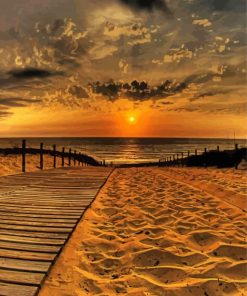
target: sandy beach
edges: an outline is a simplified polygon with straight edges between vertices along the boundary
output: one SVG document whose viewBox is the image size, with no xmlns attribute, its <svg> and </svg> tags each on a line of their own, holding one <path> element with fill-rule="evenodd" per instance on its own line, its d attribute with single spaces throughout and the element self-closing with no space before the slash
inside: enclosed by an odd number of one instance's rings
<svg viewBox="0 0 247 296">
<path fill-rule="evenodd" d="M 241 203 L 246 196 L 247 174 L 243 171 L 208 169 L 168 168 L 134 168 L 130 169 L 116 169 L 100 192 L 91 206 L 86 212 L 58 259 L 40 292 L 38 296 L 62 295 L 70 296 L 99 295 L 104 296 L 119 295 L 142 296 L 153 296 L 194 295 L 199 296 L 246 295 L 246 262 L 247 257 L 246 246 L 246 216 Z M 226 198 L 231 195 L 231 202 Z"/>
</svg>

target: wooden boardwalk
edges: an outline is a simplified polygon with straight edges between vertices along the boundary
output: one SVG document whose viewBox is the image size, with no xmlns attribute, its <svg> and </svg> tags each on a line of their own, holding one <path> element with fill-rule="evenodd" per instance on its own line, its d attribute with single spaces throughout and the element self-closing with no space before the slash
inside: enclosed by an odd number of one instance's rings
<svg viewBox="0 0 247 296">
<path fill-rule="evenodd" d="M 111 172 L 111 169 L 100 167 L 86 167 L 84 168 L 67 168 L 9 176 L 0 178 L 0 295 L 17 296 L 27 296 L 36 295 L 50 268 L 76 226 L 83 213 L 93 200 Z"/>
</svg>

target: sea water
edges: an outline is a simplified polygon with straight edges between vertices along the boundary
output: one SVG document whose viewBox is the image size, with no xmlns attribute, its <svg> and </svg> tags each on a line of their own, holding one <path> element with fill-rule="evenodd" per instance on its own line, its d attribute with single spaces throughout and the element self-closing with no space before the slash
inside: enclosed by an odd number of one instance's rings
<svg viewBox="0 0 247 296">
<path fill-rule="evenodd" d="M 44 143 L 44 149 L 52 149 L 52 145 L 56 144 L 58 150 L 62 150 L 62 146 L 68 151 L 69 148 L 78 152 L 85 153 L 98 159 L 99 160 L 104 160 L 108 163 L 119 164 L 124 163 L 155 162 L 162 158 L 171 156 L 175 154 L 183 152 L 187 154 L 188 150 L 192 155 L 197 148 L 198 153 L 203 152 L 205 147 L 209 150 L 216 150 L 218 145 L 221 150 L 233 150 L 236 142 L 241 147 L 247 147 L 247 140 L 219 139 L 174 138 L 27 138 L 27 147 L 38 148 L 41 142 Z M 0 138 L 0 148 L 21 147 L 22 138 Z"/>
</svg>

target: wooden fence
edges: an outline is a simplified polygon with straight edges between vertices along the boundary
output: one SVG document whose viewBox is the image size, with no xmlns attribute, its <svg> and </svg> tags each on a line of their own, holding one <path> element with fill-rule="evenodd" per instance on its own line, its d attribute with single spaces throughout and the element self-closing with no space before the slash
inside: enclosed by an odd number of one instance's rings
<svg viewBox="0 0 247 296">
<path fill-rule="evenodd" d="M 243 158 L 247 159 L 247 148 L 239 148 L 239 144 L 235 144 L 234 150 L 223 150 L 221 151 L 219 146 L 217 146 L 216 150 L 210 150 L 205 147 L 203 153 L 199 154 L 196 148 L 193 154 L 189 151 L 185 152 L 178 152 L 174 154 L 159 160 L 159 166 L 197 166 L 206 167 L 210 166 L 225 167 L 234 167 L 237 169 L 239 164 Z"/>
<path fill-rule="evenodd" d="M 62 148 L 62 151 L 58 151 L 55 144 L 52 146 L 52 150 L 48 149 L 44 149 L 44 144 L 40 142 L 40 148 L 28 148 L 26 140 L 22 140 L 21 148 L 8 148 L 0 149 L 0 153 L 4 153 L 6 155 L 22 155 L 22 172 L 26 172 L 26 158 L 27 154 L 35 155 L 39 155 L 39 163 L 40 163 L 39 167 L 42 171 L 44 168 L 44 155 L 49 155 L 53 157 L 53 168 L 57 168 L 57 158 L 60 157 L 61 159 L 61 166 L 64 167 L 65 165 L 65 159 L 69 160 L 68 161 L 68 166 L 74 166 L 78 165 L 79 166 L 83 165 L 100 166 L 106 166 L 105 161 L 99 161 L 90 156 L 81 153 L 71 149 L 71 148 L 67 151 L 65 151 L 65 147 Z"/>
</svg>

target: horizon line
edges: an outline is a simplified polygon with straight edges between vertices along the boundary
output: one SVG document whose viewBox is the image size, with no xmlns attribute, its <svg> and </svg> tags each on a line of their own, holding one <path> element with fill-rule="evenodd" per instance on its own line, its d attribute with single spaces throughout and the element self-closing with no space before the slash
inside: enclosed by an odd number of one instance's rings
<svg viewBox="0 0 247 296">
<path fill-rule="evenodd" d="M 91 139 L 89 138 L 96 139 L 209 139 L 228 140 L 247 140 L 247 135 L 246 138 L 234 138 L 214 137 L 147 137 L 137 137 L 129 136 L 131 137 L 125 136 L 99 136 L 25 136 L 16 136 L 4 137 L 0 136 L 0 139 L 39 139 L 43 138 L 52 139 Z"/>
</svg>

